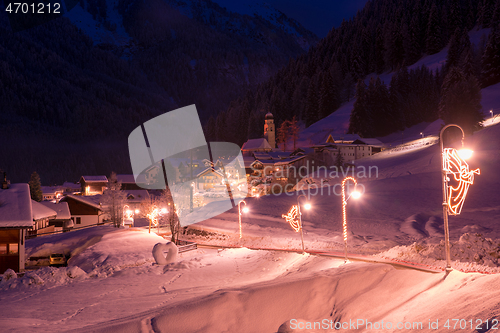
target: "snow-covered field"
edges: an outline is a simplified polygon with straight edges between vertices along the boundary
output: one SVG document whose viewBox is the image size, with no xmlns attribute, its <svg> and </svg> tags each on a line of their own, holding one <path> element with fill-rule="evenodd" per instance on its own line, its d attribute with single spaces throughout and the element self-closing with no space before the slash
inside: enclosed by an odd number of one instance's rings
<svg viewBox="0 0 500 333">
<path fill-rule="evenodd" d="M 481 173 L 471 187 L 461 215 L 450 217 L 452 265 L 455 269 L 450 274 L 425 272 L 387 264 L 356 261 L 347 264 L 340 258 L 279 250 L 284 249 L 300 249 L 300 235 L 294 232 L 281 216 L 297 201 L 297 195 L 285 194 L 246 199 L 251 212 L 243 217 L 243 240 L 238 239 L 237 210 L 233 209 L 212 219 L 191 226 L 184 238 L 203 243 L 238 247 L 222 249 L 207 247 L 179 254 L 176 262 L 165 266 L 155 265 L 151 250 L 155 244 L 166 240 L 141 228 L 124 229 L 102 226 L 28 240 L 26 244 L 28 256 L 43 256 L 53 252 L 72 253 L 67 267 L 46 267 L 27 272 L 23 277 L 4 277 L 0 284 L 0 325 L 2 331 L 17 332 L 37 331 L 120 332 L 331 332 L 342 325 L 346 331 L 399 331 L 398 327 L 411 326 L 413 331 L 469 331 L 485 332 L 498 321 L 498 298 L 500 294 L 500 277 L 498 268 L 500 229 L 497 225 L 500 214 L 498 195 L 500 177 L 497 171 L 500 159 L 500 125 L 492 125 L 468 138 L 465 143 L 476 151 L 469 165 L 481 168 Z M 376 166 L 379 172 L 370 178 L 357 177 L 365 193 L 358 201 L 350 199 L 347 207 L 350 253 L 370 259 L 393 258 L 401 262 L 417 262 L 433 267 L 444 267 L 439 147 L 435 144 L 395 152 L 387 151 L 357 162 L 358 168 Z M 304 240 L 307 251 L 327 251 L 341 254 L 343 250 L 341 212 L 338 178 L 331 178 L 327 187 L 311 188 L 311 210 L 303 212 Z M 250 250 L 258 247 L 276 250 Z M 316 329 L 299 330 L 315 325 Z"/>
<path fill-rule="evenodd" d="M 0 332 L 13 332 L 325 332 L 341 330 L 352 332 L 397 332 L 401 331 L 444 332 L 493 332 L 500 328 L 500 226 L 500 204 L 498 190 L 500 186 L 500 117 L 485 119 L 484 129 L 467 138 L 465 144 L 475 151 L 469 166 L 482 169 L 470 188 L 461 215 L 449 218 L 453 271 L 433 273 L 407 267 L 412 265 L 437 271 L 445 267 L 444 256 L 440 153 L 436 138 L 441 123 L 421 124 L 405 130 L 405 145 L 399 146 L 400 132 L 382 139 L 393 148 L 356 162 L 355 176 L 363 192 L 360 199 L 347 201 L 348 250 L 352 260 L 344 265 L 343 254 L 341 189 L 339 183 L 346 174 L 329 171 L 310 175 L 315 184 L 299 183 L 300 192 L 245 199 L 250 212 L 242 216 L 243 239 L 239 240 L 238 211 L 234 209 L 203 222 L 192 225 L 181 238 L 220 247 L 204 247 L 178 254 L 176 263 L 156 266 L 152 253 L 153 245 L 167 241 L 141 227 L 126 229 L 101 226 L 26 240 L 27 257 L 42 257 L 59 251 L 72 256 L 67 267 L 46 267 L 26 272 L 23 277 L 4 273 L 0 282 Z M 301 143 L 308 144 L 326 140 L 329 133 L 344 134 L 353 101 L 301 133 Z M 311 253 L 302 254 L 300 236 L 282 218 L 302 193 L 307 195 L 313 209 L 302 211 L 305 249 Z M 500 83 L 482 90 L 482 109 L 500 113 Z M 423 64 L 439 63 L 441 57 L 421 59 Z M 338 256 L 319 255 L 315 252 L 327 252 Z"/>
</svg>

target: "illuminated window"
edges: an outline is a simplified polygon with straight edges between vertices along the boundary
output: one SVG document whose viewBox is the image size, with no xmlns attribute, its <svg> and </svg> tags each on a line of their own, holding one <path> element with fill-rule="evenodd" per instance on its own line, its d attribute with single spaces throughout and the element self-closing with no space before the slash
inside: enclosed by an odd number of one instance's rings
<svg viewBox="0 0 500 333">
<path fill-rule="evenodd" d="M 9 245 L 9 254 L 18 254 L 19 250 L 18 245 L 17 243 L 12 243 L 10 244 Z"/>
</svg>

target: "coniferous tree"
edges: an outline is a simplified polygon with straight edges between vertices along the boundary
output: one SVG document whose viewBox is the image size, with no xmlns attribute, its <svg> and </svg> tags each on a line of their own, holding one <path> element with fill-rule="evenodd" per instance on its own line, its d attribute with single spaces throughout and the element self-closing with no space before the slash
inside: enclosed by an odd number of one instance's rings
<svg viewBox="0 0 500 333">
<path fill-rule="evenodd" d="M 305 107 L 305 123 L 307 128 L 318 120 L 318 110 L 319 106 L 318 95 L 318 88 L 314 81 L 317 81 L 313 78 L 310 83 L 307 93 L 307 99 Z"/>
<path fill-rule="evenodd" d="M 319 111 L 319 119 L 325 118 L 338 108 L 340 104 L 336 95 L 338 93 L 333 81 L 331 74 L 327 71 L 323 78 L 322 83 L 320 90 Z"/>
<path fill-rule="evenodd" d="M 289 130 L 290 124 L 290 122 L 286 120 L 282 122 L 277 131 L 277 142 L 278 144 L 282 143 L 283 145 L 283 151 L 286 151 L 286 144 L 290 136 Z"/>
<path fill-rule="evenodd" d="M 482 65 L 481 79 L 482 87 L 486 87 L 494 84 L 500 82 L 500 28 L 496 27 L 498 28 L 492 30 L 488 38 L 488 41 L 481 61 Z"/>
<path fill-rule="evenodd" d="M 293 143 L 293 150 L 297 149 L 296 148 L 296 143 L 298 138 L 299 132 L 299 128 L 298 123 L 295 114 L 290 122 L 289 128 L 290 134 L 290 138 L 292 139 Z"/>
<path fill-rule="evenodd" d="M 457 67 L 452 67 L 444 79 L 441 91 L 441 98 L 439 104 L 439 116 L 446 124 L 451 123 L 455 123 L 461 126 L 468 134 L 480 128 L 480 122 L 484 119 L 481 110 L 481 92 L 477 81 L 473 76 L 466 77 L 462 71 Z"/>
<path fill-rule="evenodd" d="M 439 15 L 438 9 L 435 3 L 433 3 L 429 15 L 427 28 L 426 41 L 426 49 L 428 54 L 434 54 L 440 51 L 443 45 L 442 40 L 441 19 Z"/>
<path fill-rule="evenodd" d="M 373 124 L 372 119 L 369 108 L 366 91 L 366 85 L 362 80 L 358 80 L 356 87 L 356 100 L 354 103 L 353 109 L 350 116 L 349 133 L 361 135 L 359 136 L 363 137 L 372 137 L 372 128 Z"/>
<path fill-rule="evenodd" d="M 214 117 L 212 116 L 211 115 L 206 125 L 205 126 L 205 132 L 206 140 L 209 141 L 215 141 L 216 139 L 216 122 Z"/>
<path fill-rule="evenodd" d="M 36 171 L 31 174 L 29 184 L 31 199 L 38 202 L 42 201 L 42 197 L 43 195 L 41 187 L 41 183 L 40 178 L 37 172 Z"/>
</svg>

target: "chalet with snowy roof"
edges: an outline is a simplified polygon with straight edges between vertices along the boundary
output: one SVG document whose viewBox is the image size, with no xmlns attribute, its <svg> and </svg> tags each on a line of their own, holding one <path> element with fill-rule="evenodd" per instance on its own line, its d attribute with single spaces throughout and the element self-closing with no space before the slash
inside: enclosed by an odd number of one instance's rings
<svg viewBox="0 0 500 333">
<path fill-rule="evenodd" d="M 351 134 L 335 139 L 330 135 L 324 144 L 315 145 L 311 147 L 314 151 L 314 155 L 316 159 L 326 166 L 336 165 L 338 160 L 338 155 L 341 156 L 343 163 L 353 163 L 355 160 L 369 156 L 384 150 L 384 145 L 380 140 L 372 138 L 361 138 L 355 134 Z"/>
<path fill-rule="evenodd" d="M 212 168 L 207 168 L 202 171 L 198 173 L 193 181 L 197 190 L 206 190 L 214 188 L 217 185 L 221 184 L 224 178 L 223 174 L 221 172 L 217 171 Z"/>
<path fill-rule="evenodd" d="M 108 180 L 106 176 L 82 176 L 79 182 L 81 186 L 81 193 L 87 196 L 99 194 L 102 194 L 105 189 L 107 188 L 108 184 Z"/>
<path fill-rule="evenodd" d="M 63 189 L 59 186 L 42 186 L 42 200 L 46 200 L 50 201 L 59 199 L 63 194 L 64 193 Z"/>
<path fill-rule="evenodd" d="M 243 156 L 250 156 L 255 152 L 269 152 L 273 150 L 273 149 L 265 138 L 260 138 L 258 139 L 251 139 L 244 143 L 244 144 L 241 149 L 242 151 Z"/>
<path fill-rule="evenodd" d="M 90 196 L 74 195 L 67 195 L 59 201 L 62 202 L 67 202 L 68 204 L 71 215 L 71 219 L 73 220 L 75 229 L 84 226 L 95 225 L 103 223 L 104 217 L 103 211 L 100 202 L 101 195 Z"/>
<path fill-rule="evenodd" d="M 138 209 L 140 210 L 140 207 L 142 203 L 146 202 L 150 202 L 151 198 L 149 192 L 146 190 L 125 190 L 126 196 L 126 202 L 125 204 L 129 206 L 129 208 L 133 210 Z"/>
<path fill-rule="evenodd" d="M 49 225 L 55 228 L 54 232 L 63 231 L 68 231 L 74 227 L 73 219 L 71 221 L 71 214 L 69 208 L 68 202 L 60 202 L 56 203 L 48 201 L 43 201 L 39 203 L 52 210 L 56 212 L 56 216 L 48 219 Z"/>
<path fill-rule="evenodd" d="M 57 213 L 50 208 L 36 201 L 32 200 L 32 204 L 33 222 L 32 228 L 28 230 L 28 236 L 34 236 L 52 233 L 55 231 L 55 227 L 49 224 L 49 220 L 57 217 Z"/>
<path fill-rule="evenodd" d="M 80 193 L 81 189 L 81 185 L 79 183 L 65 182 L 64 182 L 62 186 L 63 192 L 64 195 L 71 194 L 75 194 Z"/>
<path fill-rule="evenodd" d="M 0 189 L 0 274 L 9 268 L 17 272 L 23 271 L 25 266 L 25 239 L 28 229 L 33 227 L 33 216 L 31 204 L 32 202 L 30 195 L 29 184 L 10 184 L 4 188 Z"/>
<path fill-rule="evenodd" d="M 360 136 L 357 134 L 346 134 L 339 136 L 334 137 L 331 133 L 327 139 L 325 143 L 336 144 L 334 143 L 341 144 L 348 144 L 352 143 L 356 140 L 360 139 Z"/>
</svg>

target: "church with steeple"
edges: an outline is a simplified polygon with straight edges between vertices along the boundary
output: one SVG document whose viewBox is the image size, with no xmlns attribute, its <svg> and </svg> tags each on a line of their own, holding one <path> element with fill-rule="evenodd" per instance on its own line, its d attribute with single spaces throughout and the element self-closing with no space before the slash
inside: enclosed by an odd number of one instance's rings
<svg viewBox="0 0 500 333">
<path fill-rule="evenodd" d="M 272 113 L 268 112 L 265 116 L 264 133 L 264 137 L 268 142 L 272 149 L 276 148 L 275 133 L 275 129 L 274 118 Z"/>
</svg>

